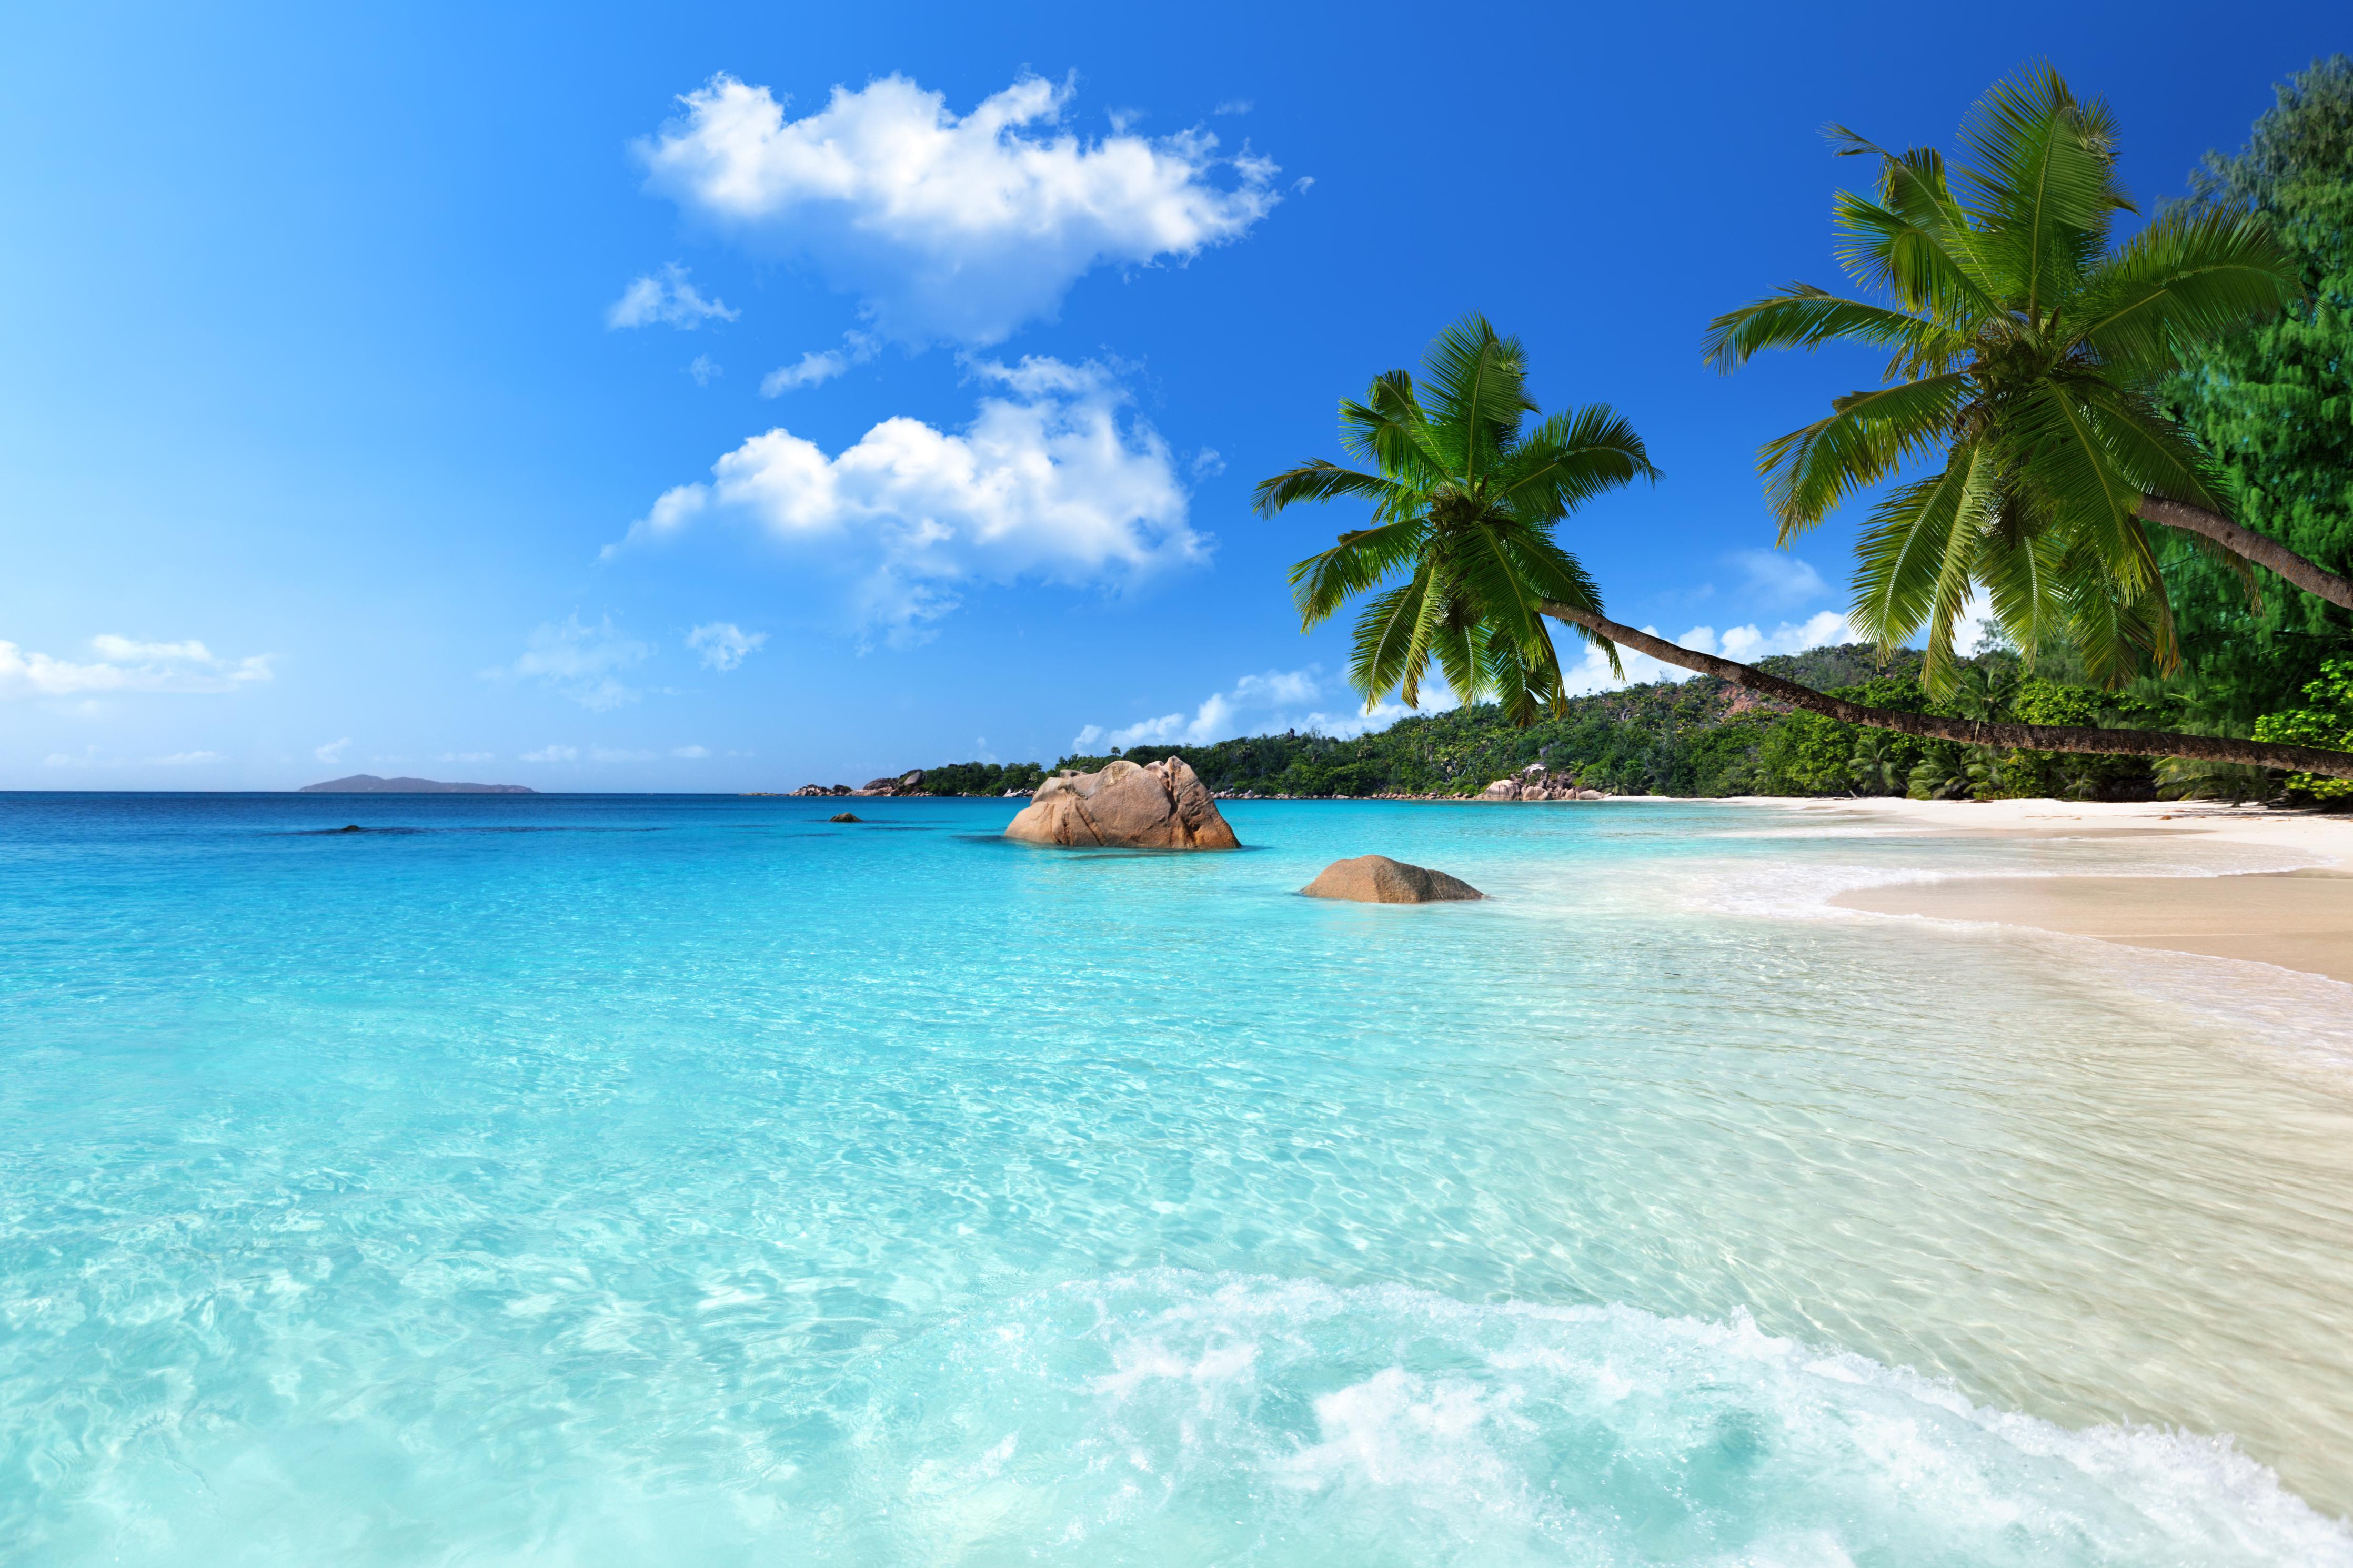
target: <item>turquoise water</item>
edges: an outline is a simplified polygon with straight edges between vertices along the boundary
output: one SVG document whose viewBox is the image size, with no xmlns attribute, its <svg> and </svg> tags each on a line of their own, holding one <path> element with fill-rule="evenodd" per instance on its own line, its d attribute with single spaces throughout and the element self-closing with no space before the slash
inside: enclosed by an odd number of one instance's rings
<svg viewBox="0 0 2353 1568">
<path fill-rule="evenodd" d="M 1831 888 L 1950 871 L 2262 869 L 2260 852 L 2096 838 L 2022 848 L 1770 807 L 1662 803 L 1535 808 L 1237 802 L 1243 854 L 1181 857 L 1040 851 L 995 839 L 1014 802 L 858 802 L 869 826 L 828 826 L 833 803 L 747 798 L 0 796 L 0 1560 L 12 1564 L 1972 1564 L 2353 1563 L 2353 1051 L 2340 988 L 2246 966 L 1823 911 Z M 1494 897 L 1421 909 L 1331 905 L 1292 896 L 1328 859 L 1374 850 L 1456 871 Z"/>
</svg>

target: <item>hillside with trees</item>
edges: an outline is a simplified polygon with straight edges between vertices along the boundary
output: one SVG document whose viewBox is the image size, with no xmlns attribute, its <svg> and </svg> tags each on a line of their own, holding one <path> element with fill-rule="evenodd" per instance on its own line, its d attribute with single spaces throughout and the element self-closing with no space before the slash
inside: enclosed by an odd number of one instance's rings
<svg viewBox="0 0 2353 1568">
<path fill-rule="evenodd" d="M 2255 771 L 1925 742 L 1792 710 L 1721 680 L 1701 676 L 1569 699 L 1563 715 L 1520 727 L 1493 703 L 1407 718 L 1381 731 L 1346 739 L 1297 731 L 1203 744 L 1134 747 L 1135 758 L 1181 757 L 1219 794 L 1309 798 L 1475 795 L 1491 782 L 1540 762 L 1556 776 L 1614 794 L 1682 796 L 1895 795 L 1925 798 L 2056 797 L 2103 800 L 2150 799 L 2159 795 L 2273 798 L 2284 782 Z M 1883 668 L 1869 645 L 1852 644 L 1761 660 L 1761 667 L 1785 679 L 1881 708 L 2038 723 L 2147 726 L 2189 723 L 2187 700 L 2156 686 L 2118 693 L 2028 671 L 2014 653 L 1993 648 L 1966 661 L 1955 693 L 1933 701 L 1919 680 L 1919 655 L 1905 649 Z M 994 795 L 1032 789 L 1055 770 L 1097 770 L 1124 753 L 1116 750 L 1040 763 L 957 763 L 925 769 L 923 794 Z M 2304 733 L 2353 732 L 2353 684 L 2340 677 Z"/>
</svg>

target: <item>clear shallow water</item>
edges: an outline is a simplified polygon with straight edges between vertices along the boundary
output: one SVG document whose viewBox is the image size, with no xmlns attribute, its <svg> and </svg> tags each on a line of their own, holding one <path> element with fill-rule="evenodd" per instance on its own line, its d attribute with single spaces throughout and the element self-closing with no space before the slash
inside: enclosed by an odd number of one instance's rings
<svg viewBox="0 0 2353 1568">
<path fill-rule="evenodd" d="M 2347 987 L 2085 942 L 1820 913 L 1822 892 L 1872 879 L 1985 869 L 2262 869 L 2260 852 L 2126 838 L 1992 847 L 1767 808 L 1665 804 L 1519 808 L 1239 803 L 1240 856 L 1082 856 L 995 842 L 1010 803 L 859 802 L 871 826 L 830 827 L 831 803 L 724 799 L 6 796 L 0 809 L 0 1559 L 17 1563 L 2353 1563 L 2353 1118 Z M 1497 895 L 1476 906 L 1363 909 L 1290 896 L 1329 858 L 1372 849 L 1443 867 Z"/>
</svg>

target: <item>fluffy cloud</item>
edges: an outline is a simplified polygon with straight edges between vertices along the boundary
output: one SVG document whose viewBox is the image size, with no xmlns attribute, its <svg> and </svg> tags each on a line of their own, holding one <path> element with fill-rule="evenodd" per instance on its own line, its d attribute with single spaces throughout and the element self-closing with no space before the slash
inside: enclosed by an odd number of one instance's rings
<svg viewBox="0 0 2353 1568">
<path fill-rule="evenodd" d="M 579 754 L 576 747 L 552 743 L 537 751 L 521 754 L 520 760 L 525 763 L 569 763 L 576 760 Z"/>
<path fill-rule="evenodd" d="M 700 652 L 703 666 L 723 673 L 737 668 L 747 655 L 759 649 L 767 639 L 765 633 L 745 633 L 733 623 L 711 623 L 693 627 L 685 639 L 688 648 Z"/>
<path fill-rule="evenodd" d="M 333 764 L 343 761 L 344 752 L 352 743 L 351 738 L 344 737 L 314 748 L 313 756 L 322 763 Z"/>
<path fill-rule="evenodd" d="M 851 610 L 860 626 L 881 626 L 895 643 L 922 640 L 924 625 L 954 610 L 964 584 L 1031 579 L 1071 585 L 1132 583 L 1157 572 L 1206 559 L 1209 544 L 1187 525 L 1187 494 L 1176 477 L 1168 447 L 1147 425 L 1120 416 L 1126 397 L 1103 366 L 1026 357 L 1018 367 L 980 363 L 974 370 L 1006 394 L 981 399 L 973 423 L 954 435 L 905 416 L 884 421 L 835 458 L 781 427 L 751 438 L 713 465 L 713 480 L 671 489 L 604 555 L 678 534 L 699 518 L 713 514 L 752 522 L 794 546 L 834 554 L 856 578 Z"/>
<path fill-rule="evenodd" d="M 665 266 L 659 277 L 649 275 L 637 278 L 606 313 L 607 330 L 633 329 L 663 322 L 682 330 L 692 330 L 708 319 L 733 321 L 739 313 L 714 298 L 706 300 L 688 279 L 686 269 L 673 263 Z"/>
<path fill-rule="evenodd" d="M 561 623 L 543 624 L 532 634 L 525 652 L 512 664 L 480 671 L 484 679 L 533 679 L 594 710 L 603 711 L 637 700 L 639 694 L 617 679 L 617 673 L 642 662 L 653 651 L 644 643 L 622 636 L 607 616 L 593 626 L 581 622 L 576 614 Z M 533 755 L 525 761 L 555 760 Z"/>
<path fill-rule="evenodd" d="M 707 748 L 698 744 L 676 747 L 671 750 L 670 756 L 677 759 L 698 760 L 708 758 L 711 753 Z"/>
<path fill-rule="evenodd" d="M 1720 635 L 1712 626 L 1693 626 L 1674 641 L 1686 647 L 1749 664 L 1769 655 L 1801 652 L 1817 647 L 1855 640 L 1842 613 L 1824 610 L 1801 623 L 1781 623 L 1768 633 L 1755 623 L 1730 627 Z M 1692 672 L 1628 649 L 1620 649 L 1626 678 L 1613 677 L 1600 651 L 1585 645 L 1582 663 L 1565 666 L 1565 687 L 1573 695 L 1660 680 L 1679 681 L 1689 679 Z M 1659 636 L 1655 626 L 1641 628 Z"/>
<path fill-rule="evenodd" d="M 1413 713 L 1442 710 L 1455 705 L 1442 683 L 1433 682 L 1418 710 L 1385 700 L 1367 713 L 1345 683 L 1328 681 L 1317 667 L 1305 669 L 1244 675 L 1230 689 L 1208 696 L 1189 714 L 1175 712 L 1110 729 L 1095 724 L 1086 725 L 1072 741 L 1072 750 L 1084 753 L 1106 747 L 1171 744 L 1201 745 L 1240 735 L 1297 730 L 1344 739 L 1385 727 Z M 1346 703 L 1334 712 L 1313 705 L 1334 699 Z"/>
<path fill-rule="evenodd" d="M 685 113 L 638 146 L 651 190 L 766 250 L 807 255 L 834 285 L 858 292 L 870 317 L 885 334 L 911 344 L 943 338 L 983 345 L 999 341 L 1025 321 L 1052 313 L 1070 285 L 1092 268 L 1182 258 L 1241 237 L 1275 205 L 1273 163 L 1248 153 L 1220 159 L 1217 138 L 1200 130 L 1152 140 L 1120 130 L 1092 143 L 1056 128 L 1074 89 L 1026 76 L 959 118 L 944 98 L 895 73 L 853 92 L 837 86 L 824 110 L 790 121 L 771 90 L 721 75 L 681 100 Z"/>
<path fill-rule="evenodd" d="M 214 655 L 201 641 L 142 642 L 107 633 L 90 639 L 97 661 L 77 662 L 23 649 L 14 642 L 0 640 L 0 698 L 82 696 L 99 693 L 220 693 L 272 679 L 269 654 L 231 661 Z"/>
<path fill-rule="evenodd" d="M 763 397 L 774 398 L 790 391 L 821 384 L 844 374 L 852 366 L 871 361 L 880 350 L 881 342 L 874 335 L 855 331 L 847 333 L 841 349 L 807 352 L 795 364 L 776 369 L 764 378 L 759 388 Z"/>
<path fill-rule="evenodd" d="M 221 753 L 200 750 L 181 752 L 148 759 L 149 765 L 173 767 L 205 764 L 221 760 Z"/>
</svg>

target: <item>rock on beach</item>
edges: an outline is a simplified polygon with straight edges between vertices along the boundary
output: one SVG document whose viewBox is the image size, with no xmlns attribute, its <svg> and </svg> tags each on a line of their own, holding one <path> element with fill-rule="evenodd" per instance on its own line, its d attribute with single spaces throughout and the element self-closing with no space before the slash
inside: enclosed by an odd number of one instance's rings
<svg viewBox="0 0 2353 1568">
<path fill-rule="evenodd" d="M 1374 854 L 1334 862 L 1301 891 L 1303 896 L 1367 902 L 1413 903 L 1480 900 L 1486 895 L 1452 875 Z"/>
<path fill-rule="evenodd" d="M 1206 788 L 1187 763 L 1174 757 L 1147 765 L 1117 759 L 1094 773 L 1065 773 L 1044 782 L 1006 830 L 1006 837 L 1024 842 L 1054 846 L 1231 850 L 1240 846 Z"/>
</svg>

